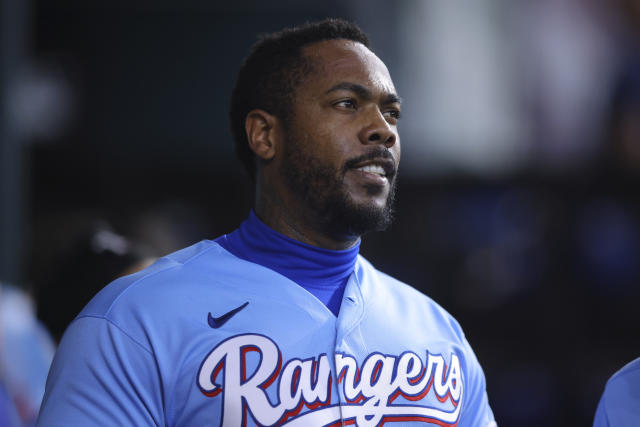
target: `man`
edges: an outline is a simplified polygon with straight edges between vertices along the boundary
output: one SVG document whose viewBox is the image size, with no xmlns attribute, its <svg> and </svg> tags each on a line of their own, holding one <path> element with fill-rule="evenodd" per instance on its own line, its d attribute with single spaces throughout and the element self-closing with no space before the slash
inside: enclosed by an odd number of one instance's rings
<svg viewBox="0 0 640 427">
<path fill-rule="evenodd" d="M 630 427 L 640 425 L 640 395 L 638 391 L 640 388 L 640 357 L 627 364 L 612 376 L 607 383 L 604 391 L 598 406 L 594 420 L 594 427 Z"/>
<path fill-rule="evenodd" d="M 387 423 L 474 426 L 495 426 L 486 396 L 484 375 L 456 320 L 427 297 L 373 268 L 358 252 L 361 234 L 388 226 L 400 152 L 397 124 L 401 105 L 385 65 L 369 50 L 367 37 L 353 24 L 330 19 L 269 35 L 257 43 L 241 69 L 232 97 L 231 123 L 239 154 L 256 183 L 255 209 L 239 229 L 214 241 L 205 241 L 163 258 L 144 271 L 113 282 L 97 295 L 67 329 L 49 377 L 39 425 L 136 425 L 199 426 L 203 425 L 376 426 Z"/>
</svg>

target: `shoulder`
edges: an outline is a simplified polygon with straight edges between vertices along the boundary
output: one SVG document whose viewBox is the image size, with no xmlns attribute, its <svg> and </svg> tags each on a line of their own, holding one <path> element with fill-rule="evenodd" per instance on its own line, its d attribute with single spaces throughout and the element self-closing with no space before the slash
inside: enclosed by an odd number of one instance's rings
<svg viewBox="0 0 640 427">
<path fill-rule="evenodd" d="M 186 248 L 160 258 L 150 266 L 136 273 L 116 279 L 100 291 L 83 310 L 79 316 L 109 316 L 116 307 L 129 303 L 132 298 L 139 297 L 140 292 L 148 292 L 153 291 L 154 294 L 170 288 L 168 284 L 175 285 L 176 273 L 185 281 L 191 275 L 195 275 L 203 269 L 204 258 L 210 260 L 220 256 L 225 251 L 214 242 L 205 240 Z"/>
<path fill-rule="evenodd" d="M 640 358 L 637 358 L 626 365 L 614 374 L 608 381 L 605 387 L 605 395 L 607 395 L 607 399 L 611 398 L 628 400 L 628 396 L 640 392 Z M 640 397 L 635 404 L 636 405 L 640 405 Z"/>
<path fill-rule="evenodd" d="M 626 381 L 630 378 L 636 378 L 640 377 L 640 358 L 637 358 L 626 365 L 618 371 L 612 376 L 608 382 L 608 384 L 615 384 Z"/>
<path fill-rule="evenodd" d="M 213 241 L 205 240 L 161 258 L 152 265 L 134 274 L 119 278 L 104 287 L 75 318 L 71 325 L 81 322 L 87 325 L 86 319 L 92 319 L 111 324 L 147 349 L 151 348 L 148 342 L 150 336 L 159 336 L 162 331 L 169 330 L 179 322 L 188 321 L 194 315 L 194 305 L 199 300 L 217 300 L 210 295 L 217 295 L 219 300 L 222 295 L 230 294 L 232 286 L 227 279 L 233 276 L 234 271 L 252 269 L 239 267 L 238 263 L 248 263 L 231 254 Z"/>
<path fill-rule="evenodd" d="M 603 394 L 599 403 L 594 421 L 594 426 L 625 425 L 639 425 L 640 421 L 640 415 L 636 410 L 640 404 L 640 398 L 638 397 L 640 392 L 640 357 L 629 363 L 619 370 L 608 380 Z"/>
<path fill-rule="evenodd" d="M 87 305 L 74 320 L 89 317 L 103 319 L 135 335 L 134 330 L 145 326 L 157 328 L 167 323 L 187 318 L 193 311 L 195 302 L 204 300 L 213 301 L 211 309 L 215 309 L 215 302 L 237 292 L 239 277 L 238 272 L 242 271 L 242 277 L 252 277 L 263 273 L 255 271 L 260 267 L 234 256 L 214 241 L 205 240 L 161 258 L 144 270 L 131 275 L 119 278 L 104 287 Z"/>
<path fill-rule="evenodd" d="M 357 273 L 360 279 L 363 296 L 370 309 L 376 312 L 394 313 L 393 315 L 411 322 L 420 324 L 429 329 L 434 328 L 447 339 L 459 342 L 464 341 L 464 335 L 458 322 L 449 312 L 428 296 L 406 283 L 376 269 L 364 257 L 359 256 L 357 267 Z"/>
</svg>

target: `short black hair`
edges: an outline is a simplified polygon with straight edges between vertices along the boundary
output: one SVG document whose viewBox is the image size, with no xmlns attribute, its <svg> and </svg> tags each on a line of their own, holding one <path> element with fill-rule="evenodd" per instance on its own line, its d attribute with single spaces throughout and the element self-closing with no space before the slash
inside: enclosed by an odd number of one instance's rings
<svg viewBox="0 0 640 427">
<path fill-rule="evenodd" d="M 245 126 L 246 115 L 253 109 L 262 109 L 286 121 L 291 115 L 290 107 L 294 92 L 298 85 L 311 70 L 311 65 L 302 55 L 303 48 L 315 43 L 328 40 L 345 39 L 358 42 L 370 49 L 369 37 L 355 24 L 341 19 L 326 19 L 318 22 L 309 23 L 260 36 L 241 66 L 231 98 L 230 115 L 230 126 L 234 141 L 236 154 L 245 167 L 252 180 L 255 180 L 256 171 L 254 154 L 249 146 Z"/>
</svg>

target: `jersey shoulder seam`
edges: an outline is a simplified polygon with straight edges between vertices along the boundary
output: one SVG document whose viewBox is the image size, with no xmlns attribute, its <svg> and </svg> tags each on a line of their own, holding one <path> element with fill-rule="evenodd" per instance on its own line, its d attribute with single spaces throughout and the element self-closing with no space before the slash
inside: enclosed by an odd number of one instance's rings
<svg viewBox="0 0 640 427">
<path fill-rule="evenodd" d="M 630 375 L 634 375 L 635 373 L 640 371 L 640 358 L 634 360 L 630 362 L 612 375 L 610 379 L 607 381 L 607 385 L 615 382 L 616 383 L 621 380 Z"/>
<path fill-rule="evenodd" d="M 149 349 L 146 348 L 143 344 L 138 341 L 128 333 L 120 326 L 112 320 L 105 316 L 85 314 L 75 318 L 74 322 L 83 318 L 92 318 L 104 320 L 114 327 L 126 336 L 133 342 L 140 347 L 150 355 L 153 356 L 153 352 Z"/>
<path fill-rule="evenodd" d="M 162 257 L 173 262 L 173 264 L 144 276 L 137 279 L 120 292 L 117 296 L 111 303 L 108 308 L 105 312 L 104 317 L 107 318 L 113 308 L 121 297 L 125 294 L 134 286 L 147 279 L 155 276 L 159 274 L 180 266 L 183 266 L 187 264 L 208 252 L 213 249 L 220 246 L 214 242 L 211 246 L 192 256 L 183 262 L 178 261 L 171 257 L 171 254 L 164 257 Z"/>
</svg>

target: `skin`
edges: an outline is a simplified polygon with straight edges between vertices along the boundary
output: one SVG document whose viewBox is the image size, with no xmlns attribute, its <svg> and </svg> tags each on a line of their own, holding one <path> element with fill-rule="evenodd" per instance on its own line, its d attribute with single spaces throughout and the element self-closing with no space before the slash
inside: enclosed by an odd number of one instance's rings
<svg viewBox="0 0 640 427">
<path fill-rule="evenodd" d="M 338 224 L 327 223 L 326 214 L 292 186 L 283 172 L 294 153 L 333 172 L 340 193 L 344 195 L 350 205 L 376 210 L 385 209 L 400 157 L 400 142 L 397 125 L 400 108 L 400 102 L 388 71 L 383 62 L 362 44 L 347 40 L 330 40 L 313 44 L 304 48 L 304 54 L 313 60 L 315 70 L 297 88 L 292 106 L 293 118 L 286 129 L 281 119 L 262 110 L 254 110 L 249 113 L 245 123 L 250 146 L 260 160 L 257 171 L 255 211 L 265 224 L 284 235 L 308 244 L 329 249 L 346 249 L 356 244 L 361 236 Z M 389 174 L 385 177 L 356 169 L 361 166 L 374 163 L 383 165 Z M 320 185 L 316 192 L 322 202 L 323 189 Z M 375 158 L 364 160 L 371 153 L 378 153 Z M 382 151 L 388 152 L 386 159 L 379 156 Z"/>
</svg>

